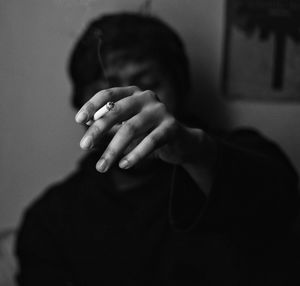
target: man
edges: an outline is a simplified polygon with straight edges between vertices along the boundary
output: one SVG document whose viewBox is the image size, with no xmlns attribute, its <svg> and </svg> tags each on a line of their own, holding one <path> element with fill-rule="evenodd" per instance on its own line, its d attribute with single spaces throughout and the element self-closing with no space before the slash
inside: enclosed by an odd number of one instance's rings
<svg viewBox="0 0 300 286">
<path fill-rule="evenodd" d="M 70 62 L 70 73 L 74 89 L 73 103 L 79 110 L 75 120 L 88 128 L 80 144 L 82 148 L 92 150 L 82 162 L 78 170 L 63 182 L 51 187 L 44 195 L 27 210 L 19 235 L 17 248 L 20 264 L 20 272 L 18 278 L 20 285 L 242 285 L 287 285 L 292 276 L 287 271 L 291 265 L 284 255 L 285 249 L 280 247 L 297 209 L 297 176 L 285 157 L 277 147 L 252 131 L 243 130 L 226 136 L 221 136 L 205 131 L 195 124 L 191 127 L 187 122 L 182 105 L 189 91 L 188 64 L 182 43 L 176 34 L 165 24 L 156 18 L 134 14 L 119 14 L 105 16 L 92 22 L 75 47 Z M 110 101 L 112 108 L 96 121 L 94 115 Z M 104 59 L 99 59 L 99 48 Z"/>
</svg>

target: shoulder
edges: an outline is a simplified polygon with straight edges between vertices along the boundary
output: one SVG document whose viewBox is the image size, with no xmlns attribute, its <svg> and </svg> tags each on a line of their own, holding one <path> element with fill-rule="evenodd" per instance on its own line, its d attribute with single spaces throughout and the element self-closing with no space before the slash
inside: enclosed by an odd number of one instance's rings
<svg viewBox="0 0 300 286">
<path fill-rule="evenodd" d="M 76 192 L 76 187 L 78 179 L 78 174 L 76 173 L 62 181 L 55 183 L 42 192 L 24 211 L 19 230 L 19 241 L 28 241 L 28 237 L 36 236 L 40 237 L 41 233 L 50 235 L 61 232 L 65 222 L 66 210 L 70 209 L 70 206 L 75 203 Z"/>
<path fill-rule="evenodd" d="M 78 169 L 66 178 L 51 185 L 26 208 L 22 222 L 23 226 L 29 223 L 37 223 L 45 226 L 46 225 L 59 227 L 60 224 L 63 227 L 65 220 L 71 219 L 76 213 L 76 209 L 81 208 L 91 201 L 90 197 L 93 196 L 96 191 L 98 195 L 102 195 L 101 188 L 105 188 L 106 182 L 106 177 L 96 171 L 95 166 L 95 158 L 91 158 L 91 156 L 88 156 L 81 161 Z"/>
<path fill-rule="evenodd" d="M 266 136 L 262 134 L 257 130 L 253 128 L 239 128 L 227 133 L 218 133 L 216 136 L 217 140 L 222 147 L 227 146 L 224 148 L 220 148 L 228 151 L 235 150 L 247 152 L 247 154 L 255 156 L 262 156 L 266 159 L 279 163 L 285 166 L 290 171 L 296 175 L 294 168 L 291 163 L 289 159 L 278 143 L 277 143 Z"/>
</svg>

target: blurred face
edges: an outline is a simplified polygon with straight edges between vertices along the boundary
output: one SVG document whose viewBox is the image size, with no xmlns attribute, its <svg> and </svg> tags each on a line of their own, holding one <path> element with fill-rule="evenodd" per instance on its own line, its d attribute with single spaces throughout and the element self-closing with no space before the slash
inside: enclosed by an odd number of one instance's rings
<svg viewBox="0 0 300 286">
<path fill-rule="evenodd" d="M 134 85 L 139 87 L 142 90 L 152 90 L 157 94 L 159 98 L 167 107 L 170 112 L 174 114 L 176 107 L 175 97 L 176 91 L 171 82 L 172 82 L 170 78 L 154 60 L 148 60 L 138 61 L 122 59 L 113 55 L 107 57 L 105 64 L 105 72 L 108 82 L 103 79 L 101 79 L 88 86 L 85 90 L 84 95 L 84 103 L 97 92 L 102 89 L 113 87 L 118 87 Z"/>
<path fill-rule="evenodd" d="M 113 56 L 108 56 L 105 62 L 105 73 L 108 81 L 101 79 L 86 87 L 83 95 L 84 97 L 84 103 L 100 90 L 112 87 L 120 87 L 133 85 L 137 86 L 142 90 L 151 90 L 155 92 L 160 100 L 166 105 L 168 110 L 172 113 L 175 112 L 176 107 L 175 94 L 176 90 L 173 86 L 169 76 L 164 73 L 164 72 L 156 62 L 151 60 L 138 61 L 128 60 L 117 58 Z M 153 165 L 157 160 L 152 156 L 148 156 L 148 160 L 143 160 L 140 164 L 132 169 L 146 170 L 153 167 Z M 100 150 L 105 149 L 109 141 L 112 139 L 110 134 L 106 134 L 102 140 L 103 147 L 99 146 Z M 125 151 L 124 154 L 129 152 L 142 140 L 138 138 L 132 142 Z"/>
</svg>

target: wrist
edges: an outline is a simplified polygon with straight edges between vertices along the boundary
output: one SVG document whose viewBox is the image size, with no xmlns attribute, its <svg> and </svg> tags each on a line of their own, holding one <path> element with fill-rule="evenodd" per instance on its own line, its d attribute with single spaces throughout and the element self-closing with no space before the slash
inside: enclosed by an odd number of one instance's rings
<svg viewBox="0 0 300 286">
<path fill-rule="evenodd" d="M 190 139 L 192 144 L 188 146 L 189 154 L 183 162 L 182 167 L 188 172 L 191 177 L 195 182 L 201 189 L 206 196 L 208 196 L 210 192 L 212 187 L 214 174 L 214 170 L 217 160 L 217 145 L 213 138 L 209 136 L 206 132 L 198 129 L 190 129 L 189 131 L 191 135 Z"/>
<path fill-rule="evenodd" d="M 186 134 L 179 137 L 185 142 L 181 144 L 183 145 L 182 166 L 186 166 L 195 165 L 210 168 L 215 164 L 217 157 L 217 145 L 213 138 L 208 135 L 207 133 L 200 129 L 186 127 L 184 126 L 182 131 Z"/>
</svg>

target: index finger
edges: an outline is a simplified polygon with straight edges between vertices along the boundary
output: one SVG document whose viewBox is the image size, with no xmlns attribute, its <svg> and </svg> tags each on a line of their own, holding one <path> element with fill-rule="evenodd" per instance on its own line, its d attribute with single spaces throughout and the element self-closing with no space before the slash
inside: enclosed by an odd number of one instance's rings
<svg viewBox="0 0 300 286">
<path fill-rule="evenodd" d="M 76 122 L 79 123 L 86 123 L 93 118 L 94 113 L 100 108 L 105 105 L 108 101 L 110 101 L 114 102 L 124 98 L 130 96 L 136 92 L 139 91 L 139 88 L 135 86 L 129 86 L 127 87 L 116 87 L 108 89 L 102 90 L 97 93 L 89 100 L 84 104 L 78 112 L 75 117 Z"/>
</svg>

